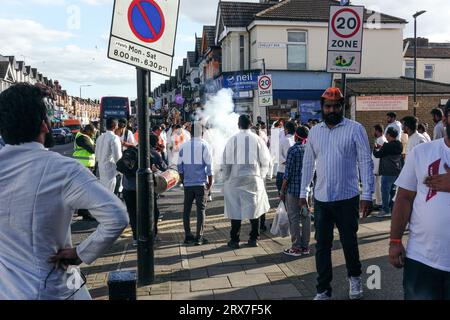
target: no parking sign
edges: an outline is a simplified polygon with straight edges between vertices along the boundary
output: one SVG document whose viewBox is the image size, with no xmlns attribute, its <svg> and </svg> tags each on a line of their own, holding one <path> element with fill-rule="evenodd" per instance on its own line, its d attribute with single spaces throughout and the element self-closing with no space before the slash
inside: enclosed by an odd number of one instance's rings
<svg viewBox="0 0 450 320">
<path fill-rule="evenodd" d="M 328 48 L 327 71 L 338 73 L 352 73 L 357 74 L 361 73 L 361 58 L 363 34 L 364 16 L 364 6 L 330 6 L 330 16 L 328 34 Z"/>
<path fill-rule="evenodd" d="M 108 53 L 108 58 L 152 71 L 160 74 L 169 76 L 171 75 L 179 8 L 180 0 L 115 0 L 113 14 L 110 40 L 109 44 Z"/>
</svg>

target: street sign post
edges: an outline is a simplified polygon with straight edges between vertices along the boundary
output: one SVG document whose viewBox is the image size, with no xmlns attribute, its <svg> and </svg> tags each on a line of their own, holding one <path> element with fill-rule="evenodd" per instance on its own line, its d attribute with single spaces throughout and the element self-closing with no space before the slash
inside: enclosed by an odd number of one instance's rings
<svg viewBox="0 0 450 320">
<path fill-rule="evenodd" d="M 327 72 L 334 73 L 346 73 L 357 74 L 361 73 L 361 66 L 363 30 L 364 18 L 363 20 L 364 10 L 364 6 L 336 6 L 330 6 L 330 16 L 328 34 L 328 47 Z"/>
<path fill-rule="evenodd" d="M 171 76 L 175 37 L 176 35 L 179 6 L 180 0 L 174 0 L 168 1 L 162 0 L 115 0 L 114 7 L 108 53 L 109 58 L 167 76 Z"/>
<path fill-rule="evenodd" d="M 273 92 L 272 87 L 273 89 L 272 76 L 270 75 L 263 75 L 258 77 L 258 92 L 259 106 L 261 107 L 265 107 L 272 106 L 273 104 Z"/>
<path fill-rule="evenodd" d="M 150 149 L 149 107 L 148 103 L 151 90 L 151 71 L 166 76 L 171 76 L 180 0 L 115 0 L 112 19 L 110 40 L 108 50 L 108 58 L 137 67 L 137 108 L 139 160 L 139 167 L 136 175 L 137 179 L 137 205 L 138 279 L 139 285 L 150 285 L 154 280 L 154 190 L 153 175 L 151 170 Z"/>
</svg>

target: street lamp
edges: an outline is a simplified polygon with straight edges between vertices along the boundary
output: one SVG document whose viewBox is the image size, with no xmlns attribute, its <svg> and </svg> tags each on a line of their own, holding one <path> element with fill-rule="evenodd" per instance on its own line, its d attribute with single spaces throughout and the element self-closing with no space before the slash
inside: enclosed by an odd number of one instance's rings
<svg viewBox="0 0 450 320">
<path fill-rule="evenodd" d="M 424 10 L 416 12 L 413 16 L 414 20 L 414 110 L 414 116 L 416 116 L 417 102 L 417 22 L 416 18 L 426 12 L 425 10 Z"/>
<path fill-rule="evenodd" d="M 86 85 L 80 85 L 80 93 L 79 97 L 80 99 L 80 103 L 81 105 L 82 93 L 82 87 L 90 87 L 93 85 L 88 85 L 84 84 Z M 74 112 L 76 117 L 76 110 Z"/>
<path fill-rule="evenodd" d="M 257 59 L 254 59 L 250 62 L 255 63 L 259 61 L 262 61 L 263 68 L 263 72 L 264 76 L 266 73 L 266 69 L 265 58 L 261 58 Z"/>
</svg>

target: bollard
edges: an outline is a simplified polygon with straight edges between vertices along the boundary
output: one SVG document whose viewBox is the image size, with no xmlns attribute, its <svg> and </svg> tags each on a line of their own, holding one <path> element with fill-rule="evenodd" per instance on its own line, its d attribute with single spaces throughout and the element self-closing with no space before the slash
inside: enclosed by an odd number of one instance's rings
<svg viewBox="0 0 450 320">
<path fill-rule="evenodd" d="M 116 271 L 109 273 L 108 281 L 109 293 L 109 300 L 136 300 L 136 273 L 131 271 Z"/>
</svg>

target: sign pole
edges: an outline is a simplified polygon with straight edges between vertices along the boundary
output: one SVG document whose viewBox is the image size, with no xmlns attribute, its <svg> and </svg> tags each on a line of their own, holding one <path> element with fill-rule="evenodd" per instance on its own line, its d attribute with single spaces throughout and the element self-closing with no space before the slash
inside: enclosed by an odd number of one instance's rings
<svg viewBox="0 0 450 320">
<path fill-rule="evenodd" d="M 346 79 L 347 81 L 346 73 L 342 73 L 341 76 L 341 88 L 342 94 L 344 98 L 344 106 L 343 108 L 344 116 L 345 118 L 346 108 Z M 350 0 L 346 1 L 341 1 L 341 5 L 344 6 L 349 6 L 350 4 Z"/>
<path fill-rule="evenodd" d="M 137 97 L 138 109 L 137 107 L 138 125 L 139 167 L 137 174 L 137 236 L 138 246 L 137 250 L 138 256 L 138 284 L 141 286 L 150 285 L 154 280 L 154 253 L 153 249 L 154 243 L 154 199 L 153 176 L 151 171 L 150 150 L 149 110 L 148 104 L 150 81 L 150 71 L 137 67 Z"/>
</svg>

